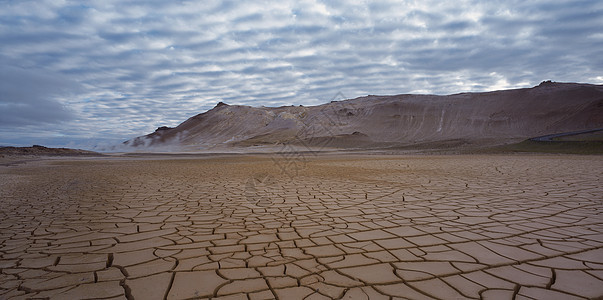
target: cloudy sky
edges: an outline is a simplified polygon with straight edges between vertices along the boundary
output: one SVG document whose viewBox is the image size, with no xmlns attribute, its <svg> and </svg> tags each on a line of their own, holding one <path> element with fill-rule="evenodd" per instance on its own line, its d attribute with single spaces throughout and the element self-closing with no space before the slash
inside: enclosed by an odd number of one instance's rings
<svg viewBox="0 0 603 300">
<path fill-rule="evenodd" d="M 50 0 L 0 0 L 0 145 L 26 145 L 37 144 L 86 148 L 118 142 L 153 131 L 158 126 L 175 126 L 189 117 L 212 108 L 218 102 L 259 106 L 310 105 L 328 102 L 339 93 L 351 98 L 372 94 L 430 93 L 443 94 L 535 86 L 543 80 L 603 84 L 603 1 L 526 0 L 384 1 L 323 1 L 319 0 L 237 1 L 94 0 L 86 1 Z"/>
</svg>

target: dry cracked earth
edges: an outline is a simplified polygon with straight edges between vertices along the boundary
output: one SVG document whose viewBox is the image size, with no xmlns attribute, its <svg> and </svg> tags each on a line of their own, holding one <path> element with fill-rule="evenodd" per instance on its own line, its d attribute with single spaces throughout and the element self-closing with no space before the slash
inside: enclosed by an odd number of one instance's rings
<svg viewBox="0 0 603 300">
<path fill-rule="evenodd" d="M 190 299 L 203 298 L 226 299 L 432 299 L 578 299 L 603 297 L 603 157 L 518 155 L 502 156 L 296 156 L 284 157 L 250 156 L 185 159 L 106 159 L 52 160 L 0 167 L 0 299 L 38 299 Z"/>
</svg>

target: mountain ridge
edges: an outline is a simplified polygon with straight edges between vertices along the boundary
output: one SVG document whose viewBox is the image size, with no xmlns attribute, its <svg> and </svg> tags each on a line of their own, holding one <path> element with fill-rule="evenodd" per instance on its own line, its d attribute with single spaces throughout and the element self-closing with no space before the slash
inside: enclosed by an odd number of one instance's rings
<svg viewBox="0 0 603 300">
<path fill-rule="evenodd" d="M 502 144 L 520 141 L 532 137 L 574 131 L 603 128 L 603 86 L 577 83 L 558 83 L 546 81 L 535 87 L 518 89 L 471 93 L 459 93 L 448 95 L 427 95 L 407 94 L 384 96 L 371 95 L 312 106 L 255 107 L 240 105 L 230 105 L 220 102 L 212 109 L 189 118 L 174 128 L 160 127 L 155 132 L 126 141 L 124 144 L 135 149 L 159 149 L 163 147 L 176 148 L 181 151 L 244 149 L 251 147 L 270 147 L 288 145 L 312 149 L 364 149 L 444 143 L 442 147 L 450 147 L 450 140 L 473 145 Z"/>
</svg>

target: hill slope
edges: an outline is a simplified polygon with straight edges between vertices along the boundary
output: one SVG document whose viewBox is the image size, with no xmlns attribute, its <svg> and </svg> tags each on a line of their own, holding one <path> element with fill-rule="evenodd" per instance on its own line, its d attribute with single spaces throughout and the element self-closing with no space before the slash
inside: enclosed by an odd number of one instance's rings
<svg viewBox="0 0 603 300">
<path fill-rule="evenodd" d="M 462 144 L 481 145 L 494 145 L 520 141 L 532 137 L 565 132 L 603 128 L 603 86 L 586 84 L 544 82 L 532 88 L 479 93 L 464 93 L 444 96 L 430 95 L 369 96 L 310 107 L 294 106 L 270 108 L 220 104 L 210 110 L 190 118 L 174 128 L 160 127 L 153 133 L 124 142 L 124 144 L 138 148 L 172 146 L 184 151 L 238 147 L 281 145 L 296 145 L 312 149 L 335 148 L 373 148 L 430 145 L 434 147 L 454 147 Z"/>
</svg>

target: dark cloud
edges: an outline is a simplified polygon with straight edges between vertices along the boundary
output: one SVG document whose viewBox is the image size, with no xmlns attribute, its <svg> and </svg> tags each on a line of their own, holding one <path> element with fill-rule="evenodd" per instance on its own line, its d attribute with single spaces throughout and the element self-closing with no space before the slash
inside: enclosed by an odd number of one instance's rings
<svg viewBox="0 0 603 300">
<path fill-rule="evenodd" d="M 212 107 L 220 100 L 234 104 L 263 105 L 317 104 L 328 101 L 340 91 L 349 98 L 371 94 L 426 93 L 440 94 L 532 86 L 544 80 L 603 83 L 603 3 L 599 1 L 502 1 L 378 1 L 362 2 L 309 0 L 275 2 L 271 5 L 254 1 L 139 1 L 95 0 L 83 2 L 29 1 L 0 1 L 0 124 L 0 143 L 39 140 L 73 144 L 91 137 L 85 144 L 90 145 L 91 141 L 118 141 L 149 132 L 159 125 L 173 126 L 189 117 Z"/>
</svg>

